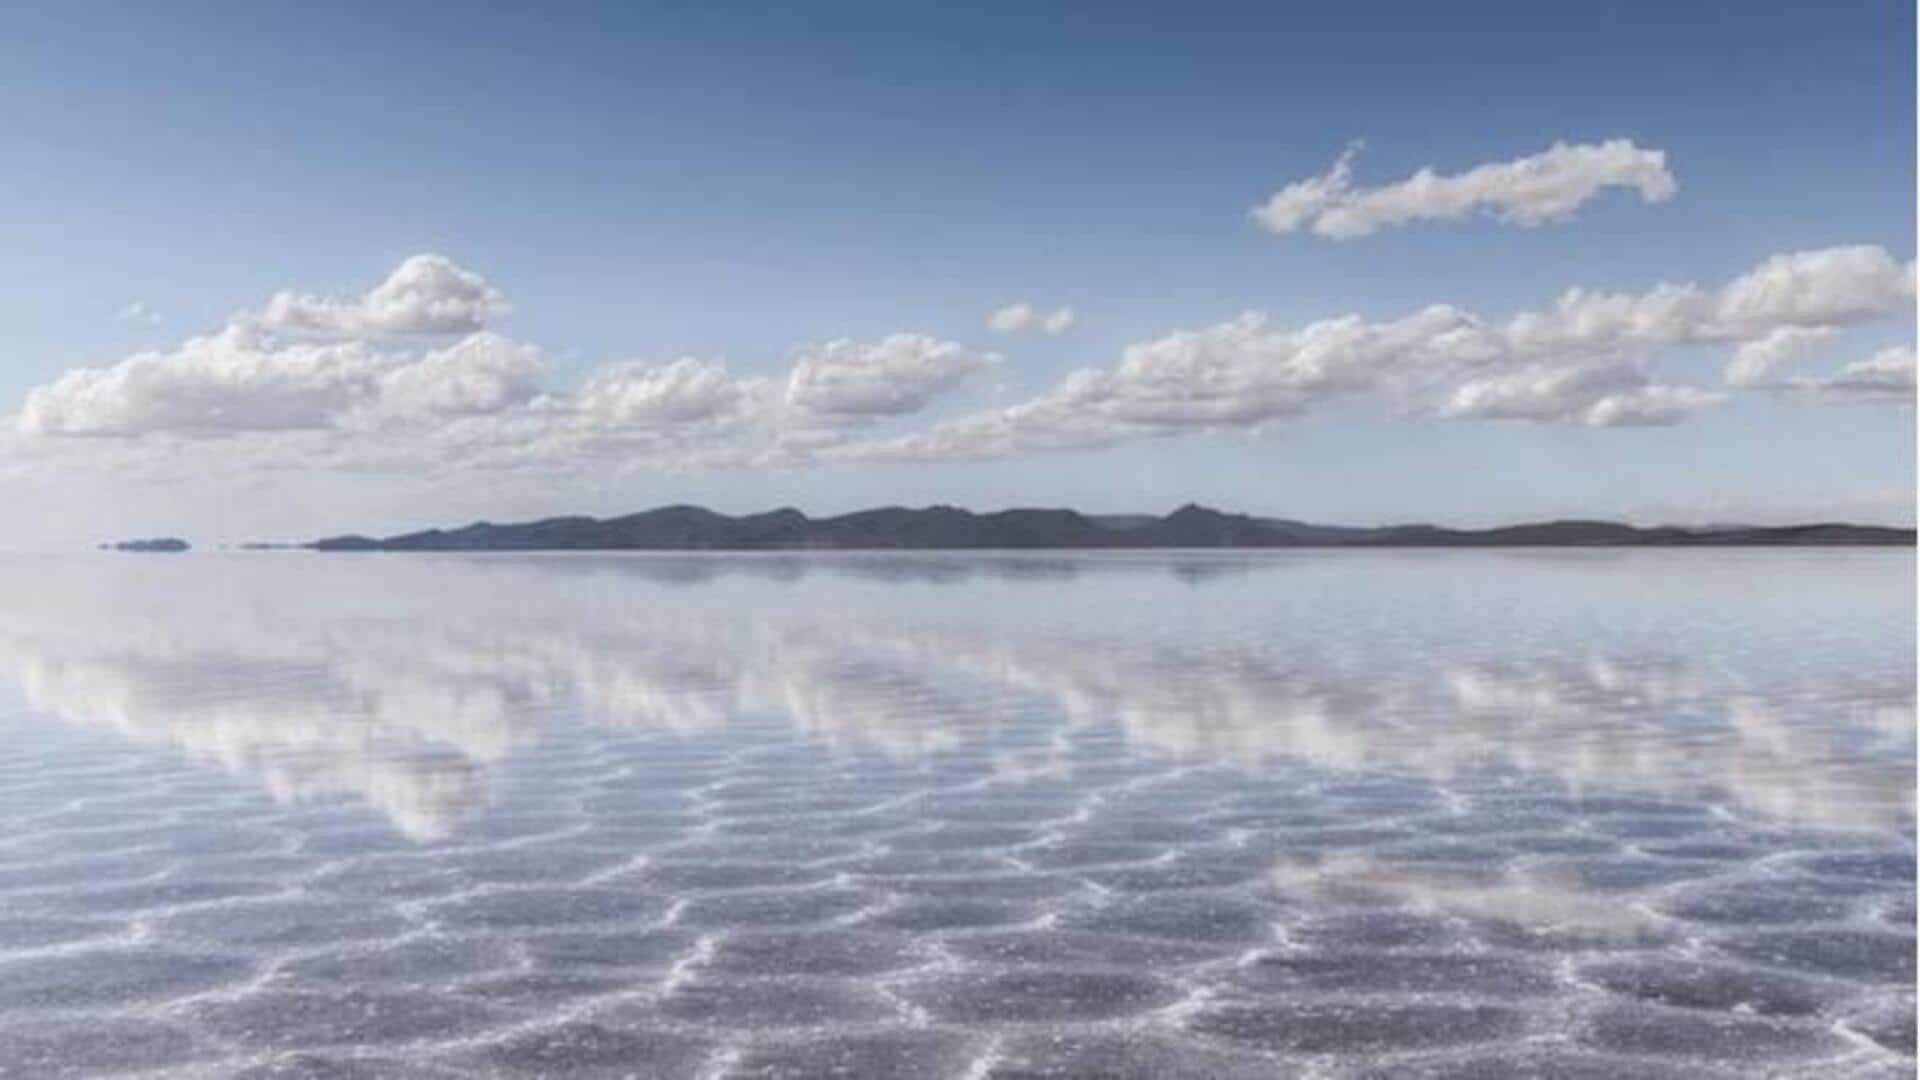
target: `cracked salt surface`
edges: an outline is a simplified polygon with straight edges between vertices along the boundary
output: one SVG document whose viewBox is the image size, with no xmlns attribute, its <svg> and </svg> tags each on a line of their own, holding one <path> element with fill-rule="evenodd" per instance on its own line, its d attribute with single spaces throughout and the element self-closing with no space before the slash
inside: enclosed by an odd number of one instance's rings
<svg viewBox="0 0 1920 1080">
<path fill-rule="evenodd" d="M 1905 1076 L 1914 1070 L 1913 561 L 1902 552 L 1730 552 L 348 557 L 201 555 L 169 560 L 0 558 L 0 888 L 0 1076 L 1413 1077 Z"/>
</svg>

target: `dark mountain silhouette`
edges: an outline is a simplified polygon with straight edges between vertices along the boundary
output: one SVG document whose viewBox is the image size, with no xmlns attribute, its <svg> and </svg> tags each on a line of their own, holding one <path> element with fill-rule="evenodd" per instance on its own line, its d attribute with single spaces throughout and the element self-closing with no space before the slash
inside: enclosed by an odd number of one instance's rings
<svg viewBox="0 0 1920 1080">
<path fill-rule="evenodd" d="M 790 507 L 737 518 L 694 506 L 670 506 L 614 518 L 559 517 L 514 524 L 479 522 L 454 530 L 429 530 L 378 539 L 354 535 L 326 538 L 305 546 L 322 551 L 750 550 L 1380 547 L 1914 545 L 1915 530 L 1833 523 L 1778 527 L 1642 528 L 1614 522 L 1566 520 L 1475 530 L 1452 529 L 1422 524 L 1367 528 L 1330 526 L 1228 513 L 1189 504 L 1161 518 L 1144 515 L 1087 516 L 1069 509 L 1015 509 L 980 514 L 947 505 L 922 508 L 888 507 L 816 519 Z"/>
<path fill-rule="evenodd" d="M 129 552 L 152 553 L 173 553 L 189 551 L 191 545 L 186 540 L 170 537 L 135 539 L 99 544 L 100 549 Z"/>
</svg>

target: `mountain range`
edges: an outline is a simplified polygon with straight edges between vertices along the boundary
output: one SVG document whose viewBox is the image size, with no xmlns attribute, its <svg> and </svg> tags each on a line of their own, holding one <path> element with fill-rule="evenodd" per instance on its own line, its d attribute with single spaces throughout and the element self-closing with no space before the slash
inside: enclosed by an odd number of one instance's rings
<svg viewBox="0 0 1920 1080">
<path fill-rule="evenodd" d="M 1372 527 L 1344 527 L 1230 513 L 1190 504 L 1166 515 L 1089 515 L 1068 509 L 1013 509 L 982 514 L 950 506 L 879 508 L 817 519 L 792 508 L 734 517 L 695 506 L 675 505 L 612 518 L 569 516 L 506 524 L 479 522 L 451 530 L 432 529 L 381 538 L 353 535 L 326 538 L 301 546 L 323 551 L 750 550 L 1396 547 L 1446 547 L 1914 545 L 1914 529 L 1834 523 L 1781 526 L 1641 527 L 1599 520 L 1560 520 L 1484 529 L 1458 529 L 1419 524 Z"/>
<path fill-rule="evenodd" d="M 175 553 L 188 551 L 191 545 L 187 541 L 172 537 L 156 537 L 103 543 L 99 545 L 100 549 L 127 552 L 154 553 Z"/>
</svg>

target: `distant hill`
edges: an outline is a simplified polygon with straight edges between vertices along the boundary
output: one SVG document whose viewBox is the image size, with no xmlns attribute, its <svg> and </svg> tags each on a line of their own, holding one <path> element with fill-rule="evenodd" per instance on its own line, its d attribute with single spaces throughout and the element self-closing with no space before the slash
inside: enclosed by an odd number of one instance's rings
<svg viewBox="0 0 1920 1080">
<path fill-rule="evenodd" d="M 98 545 L 103 550 L 149 553 L 173 553 L 189 551 L 191 545 L 183 539 L 169 537 L 157 538 L 137 539 L 105 543 Z"/>
<path fill-rule="evenodd" d="M 888 507 L 817 519 L 791 508 L 737 517 L 681 504 L 608 519 L 575 516 L 509 524 L 479 522 L 452 530 L 435 529 L 380 538 L 353 535 L 325 538 L 304 546 L 321 551 L 767 550 L 1394 547 L 1560 547 L 1857 545 L 1912 546 L 1915 530 L 1833 523 L 1780 527 L 1642 528 L 1614 522 L 1566 520 L 1467 531 L 1420 524 L 1365 528 L 1316 525 L 1292 520 L 1256 517 L 1187 505 L 1161 518 L 1148 515 L 1088 516 L 1069 509 L 1014 509 L 981 514 L 945 505 L 922 508 Z"/>
</svg>

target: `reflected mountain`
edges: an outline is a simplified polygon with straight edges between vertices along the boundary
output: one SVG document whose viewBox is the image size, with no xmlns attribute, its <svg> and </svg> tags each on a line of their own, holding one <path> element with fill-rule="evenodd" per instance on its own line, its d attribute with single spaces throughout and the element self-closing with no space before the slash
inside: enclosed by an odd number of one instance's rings
<svg viewBox="0 0 1920 1080">
<path fill-rule="evenodd" d="M 1577 793 L 1623 792 L 1715 803 L 1730 813 L 1825 827 L 1897 827 L 1912 821 L 1914 715 L 1911 644 L 1874 640 L 1886 564 L 1819 598 L 1791 605 L 1780 594 L 1791 574 L 1698 573 L 1678 554 L 1544 559 L 1486 554 L 1451 554 L 1465 580 L 1436 595 L 1430 555 L 1343 555 L 1205 559 L 1148 556 L 676 557 L 513 556 L 358 560 L 238 555 L 165 563 L 54 558 L 4 567 L 0 668 L 31 713 L 177 750 L 196 762 L 255 778 L 279 801 L 346 798 L 373 808 L 415 841 L 444 839 L 487 802 L 489 777 L 520 749 L 568 726 L 710 739 L 772 721 L 837 751 L 919 763 L 970 750 L 995 732 L 1019 731 L 1018 753 L 996 750 L 1003 776 L 1070 775 L 1077 739 L 1120 738 L 1134 755 L 1210 767 L 1395 773 L 1440 781 L 1506 771 Z M 1670 610 L 1719 612 L 1680 630 L 1665 618 Z M 1233 587 L 1194 589 L 1228 573 Z"/>
</svg>

